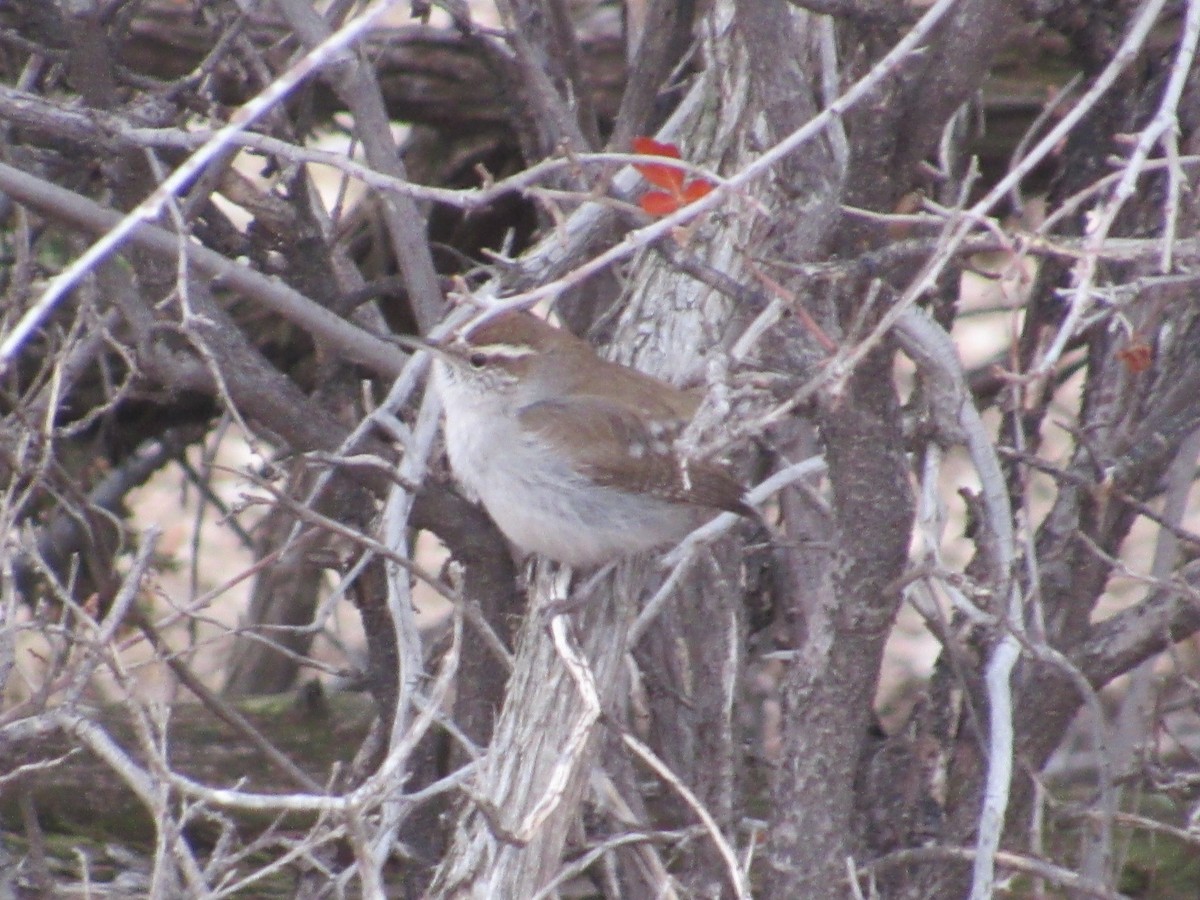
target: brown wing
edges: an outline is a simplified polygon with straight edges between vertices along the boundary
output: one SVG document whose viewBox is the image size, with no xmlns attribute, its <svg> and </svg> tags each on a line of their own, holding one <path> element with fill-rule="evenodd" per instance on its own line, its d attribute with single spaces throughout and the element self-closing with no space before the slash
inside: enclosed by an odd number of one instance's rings
<svg viewBox="0 0 1200 900">
<path fill-rule="evenodd" d="M 723 469 L 714 463 L 692 460 L 680 462 L 672 454 L 672 444 L 686 423 L 679 419 L 661 420 L 648 424 L 637 414 L 606 399 L 584 396 L 568 401 L 549 399 L 522 408 L 518 413 L 522 426 L 555 446 L 570 446 L 575 466 L 580 473 L 599 484 L 657 496 L 668 500 L 753 515 L 742 499 L 742 487 Z M 618 447 L 628 451 L 615 452 Z"/>
<path fill-rule="evenodd" d="M 693 391 L 677 390 L 664 392 L 660 380 L 636 370 L 606 362 L 603 368 L 592 368 L 585 376 L 576 378 L 571 391 L 572 397 L 584 397 L 590 400 L 602 401 L 617 406 L 612 399 L 614 394 L 624 398 L 622 409 L 637 408 L 645 416 L 666 421 L 676 420 L 680 430 L 694 417 L 700 405 L 702 394 Z"/>
</svg>

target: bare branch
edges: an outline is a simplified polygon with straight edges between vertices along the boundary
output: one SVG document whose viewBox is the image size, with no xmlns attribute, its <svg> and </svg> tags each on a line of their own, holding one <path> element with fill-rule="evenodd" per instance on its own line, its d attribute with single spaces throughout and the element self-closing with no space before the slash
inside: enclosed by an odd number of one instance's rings
<svg viewBox="0 0 1200 900">
<path fill-rule="evenodd" d="M 391 377 L 399 374 L 404 358 L 403 351 L 347 322 L 285 285 L 191 242 L 184 242 L 184 247 L 190 261 L 200 270 L 308 330 L 353 360 Z M 17 199 L 86 230 L 103 232 L 112 229 L 122 219 L 118 213 L 108 210 L 83 197 L 0 163 L 0 188 Z M 134 220 L 123 237 L 166 258 L 174 259 L 180 247 L 177 236 L 154 226 Z"/>
<path fill-rule="evenodd" d="M 90 249 L 52 282 L 35 306 L 30 309 L 0 345 L 0 375 L 5 372 L 29 336 L 50 314 L 56 305 L 84 275 L 116 249 L 145 221 L 157 217 L 169 199 L 174 196 L 211 161 L 227 149 L 227 138 L 242 131 L 285 98 L 298 84 L 360 37 L 397 0 L 376 0 L 372 7 L 314 48 L 260 94 L 242 107 L 240 114 L 197 151 L 136 208 L 118 219 Z"/>
</svg>

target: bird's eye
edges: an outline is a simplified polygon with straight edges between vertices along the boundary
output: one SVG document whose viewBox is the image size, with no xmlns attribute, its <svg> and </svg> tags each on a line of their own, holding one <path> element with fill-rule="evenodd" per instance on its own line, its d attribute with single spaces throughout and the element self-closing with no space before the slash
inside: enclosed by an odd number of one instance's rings
<svg viewBox="0 0 1200 900">
<path fill-rule="evenodd" d="M 469 355 L 468 360 L 469 365 L 474 369 L 478 370 L 483 368 L 487 362 L 487 357 L 484 353 L 476 352 Z"/>
</svg>

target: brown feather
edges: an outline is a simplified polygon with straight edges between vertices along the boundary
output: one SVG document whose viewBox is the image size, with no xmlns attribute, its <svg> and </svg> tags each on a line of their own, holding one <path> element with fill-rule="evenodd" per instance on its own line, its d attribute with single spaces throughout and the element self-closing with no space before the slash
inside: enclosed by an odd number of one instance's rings
<svg viewBox="0 0 1200 900">
<path fill-rule="evenodd" d="M 658 420 L 657 427 L 648 426 L 643 418 L 633 411 L 602 397 L 574 395 L 570 401 L 551 399 L 531 404 L 517 412 L 522 426 L 531 433 L 559 446 L 571 446 L 576 470 L 597 484 L 657 496 L 680 503 L 730 511 L 745 515 L 756 515 L 742 500 L 743 489 L 723 468 L 711 462 L 692 460 L 682 462 L 672 453 L 672 445 L 686 424 L 685 420 L 675 418 Z M 602 449 L 615 446 L 634 448 L 632 453 L 617 455 Z"/>
</svg>

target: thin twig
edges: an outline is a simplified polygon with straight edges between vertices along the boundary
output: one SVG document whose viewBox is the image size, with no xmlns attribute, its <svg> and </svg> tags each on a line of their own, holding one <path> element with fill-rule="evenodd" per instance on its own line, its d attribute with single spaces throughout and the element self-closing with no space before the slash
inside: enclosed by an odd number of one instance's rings
<svg viewBox="0 0 1200 900">
<path fill-rule="evenodd" d="M 130 237 L 141 224 L 158 216 L 169 198 L 177 195 L 215 158 L 228 148 L 228 138 L 243 131 L 280 102 L 305 79 L 369 30 L 399 0 L 376 0 L 371 7 L 303 56 L 266 88 L 236 111 L 229 122 L 183 163 L 144 200 L 122 218 L 98 241 L 52 280 L 39 299 L 26 313 L 0 345 L 0 377 L 5 373 L 25 342 L 47 318 L 56 306 L 82 278 Z"/>
<path fill-rule="evenodd" d="M 1065 889 L 1105 900 L 1133 900 L 1126 895 L 1116 892 L 1104 885 L 1099 885 L 1082 878 L 1076 873 L 1051 863 L 998 850 L 994 856 L 996 864 L 1011 870 L 1047 880 Z M 975 848 L 961 847 L 931 846 L 896 851 L 859 868 L 856 874 L 861 879 L 893 869 L 933 862 L 950 861 L 973 862 L 979 853 Z"/>
<path fill-rule="evenodd" d="M 946 14 L 957 4 L 958 0 L 937 0 L 925 12 L 917 23 L 870 70 L 824 110 L 778 142 L 702 198 L 650 224 L 627 234 L 622 241 L 557 278 L 538 287 L 504 297 L 491 304 L 479 317 L 483 320 L 515 308 L 527 308 L 542 300 L 551 300 L 595 274 L 668 236 L 676 229 L 712 210 L 760 177 L 772 171 L 779 162 L 822 133 L 868 96 L 881 81 L 890 75 L 905 57 L 914 52 Z"/>
<path fill-rule="evenodd" d="M 736 855 L 709 812 L 696 796 L 649 747 L 627 732 L 622 732 L 622 741 L 640 760 L 654 771 L 684 802 L 700 819 L 723 861 L 735 895 L 741 900 L 750 900 L 751 896 L 747 875 L 739 866 Z"/>
</svg>

